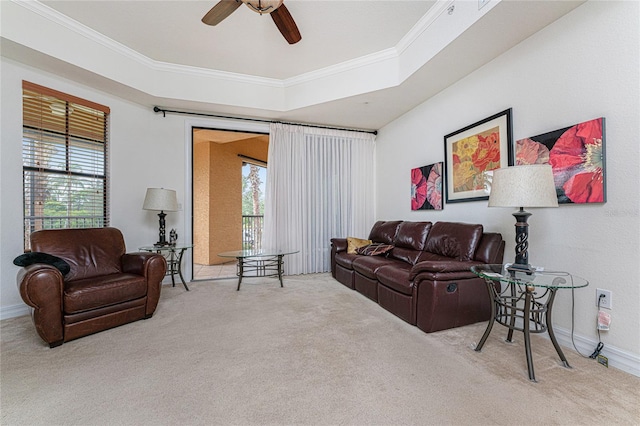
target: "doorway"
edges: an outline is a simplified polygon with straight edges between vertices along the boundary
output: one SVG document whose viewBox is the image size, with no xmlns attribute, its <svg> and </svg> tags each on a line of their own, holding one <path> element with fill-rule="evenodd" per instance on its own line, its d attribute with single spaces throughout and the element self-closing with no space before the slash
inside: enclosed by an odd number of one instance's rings
<svg viewBox="0 0 640 426">
<path fill-rule="evenodd" d="M 193 280 L 206 280 L 236 277 L 236 263 L 216 255 L 221 252 L 239 250 L 260 244 L 262 236 L 262 215 L 264 211 L 264 186 L 266 182 L 266 170 L 269 138 L 268 134 L 243 132 L 193 127 L 192 132 L 192 141 L 193 235 Z"/>
</svg>

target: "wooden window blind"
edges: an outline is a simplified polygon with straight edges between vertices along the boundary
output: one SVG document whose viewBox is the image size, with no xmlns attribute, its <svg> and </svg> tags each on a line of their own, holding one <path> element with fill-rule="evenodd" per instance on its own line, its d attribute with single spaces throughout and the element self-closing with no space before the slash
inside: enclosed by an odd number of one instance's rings
<svg viewBox="0 0 640 426">
<path fill-rule="evenodd" d="M 103 227 L 109 225 L 108 180 L 108 119 L 110 111 L 107 107 L 28 82 L 23 81 L 23 175 L 25 251 L 30 250 L 29 241 L 31 232 L 42 229 Z"/>
</svg>

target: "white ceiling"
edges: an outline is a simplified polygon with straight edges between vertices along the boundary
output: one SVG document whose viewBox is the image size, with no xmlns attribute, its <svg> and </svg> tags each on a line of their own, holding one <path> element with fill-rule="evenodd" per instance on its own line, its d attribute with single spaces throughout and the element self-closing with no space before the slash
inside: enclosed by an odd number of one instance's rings
<svg viewBox="0 0 640 426">
<path fill-rule="evenodd" d="M 200 20 L 218 0 L 126 1 L 55 1 L 42 3 L 104 35 L 154 60 L 171 63 L 271 78 L 284 79 L 394 47 L 435 2 L 431 1 L 374 0 L 346 1 L 286 0 L 285 4 L 297 24 L 303 40 L 290 46 L 279 32 L 269 15 L 259 15 L 243 5 L 217 26 L 207 26 Z"/>
<path fill-rule="evenodd" d="M 30 3 L 29 9 L 59 26 L 73 29 L 80 47 L 87 38 L 124 56 L 134 57 L 164 71 L 160 87 L 150 87 L 142 76 L 139 83 L 112 70 L 105 71 L 100 58 L 84 58 L 71 61 L 45 42 L 55 34 L 42 33 L 44 25 L 39 26 L 39 39 L 24 25 L 12 25 L 12 18 L 27 12 L 8 7 L 2 0 L 2 55 L 70 77 L 80 82 L 146 105 L 224 115 L 234 115 L 367 129 L 378 129 L 494 58 L 579 5 L 583 1 L 441 0 L 434 1 L 414 0 L 284 0 L 302 35 L 302 40 L 294 45 L 287 44 L 268 15 L 260 15 L 242 6 L 216 27 L 204 25 L 200 19 L 217 2 L 182 0 L 163 1 L 57 0 Z M 187 75 L 201 80 L 201 94 L 181 90 L 180 79 Z M 209 92 L 221 80 L 226 81 L 221 87 L 245 84 L 225 98 L 220 90 Z M 175 74 L 176 86 L 166 83 L 167 70 Z M 258 89 L 244 90 L 254 84 Z"/>
</svg>

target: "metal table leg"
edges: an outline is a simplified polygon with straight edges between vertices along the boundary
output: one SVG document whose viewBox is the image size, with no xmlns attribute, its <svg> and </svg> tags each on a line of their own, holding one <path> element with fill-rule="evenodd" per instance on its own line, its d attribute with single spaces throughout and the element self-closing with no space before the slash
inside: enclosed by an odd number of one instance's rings
<svg viewBox="0 0 640 426">
<path fill-rule="evenodd" d="M 185 287 L 186 291 L 190 291 L 189 290 L 188 286 L 187 286 L 182 273 L 182 263 L 183 255 L 186 249 L 181 249 L 178 257 L 177 264 L 177 272 L 181 280 L 184 287 Z M 172 272 L 172 281 L 173 279 L 173 270 Z M 174 285 L 175 287 L 175 283 L 174 281 Z"/>
<path fill-rule="evenodd" d="M 529 379 L 534 382 L 536 382 L 535 376 L 532 356 L 531 352 L 530 329 L 530 323 L 531 301 L 533 288 L 527 287 L 525 298 L 523 326 L 525 352 L 527 364 Z M 511 328 L 510 331 L 514 331 Z"/>
<path fill-rule="evenodd" d="M 169 266 L 171 277 L 172 283 L 172 287 L 175 287 L 175 278 L 174 276 L 176 271 L 175 270 L 176 265 L 175 264 L 176 260 L 175 259 L 175 251 L 172 249 L 170 249 L 169 254 Z"/>
<path fill-rule="evenodd" d="M 509 328 L 507 336 L 505 340 L 507 342 L 512 343 L 512 340 L 515 323 L 517 309 L 516 288 L 515 284 L 509 284 L 510 288 L 511 296 L 511 305 L 509 309 L 510 319 Z"/>
<path fill-rule="evenodd" d="M 497 309 L 496 304 L 496 297 L 500 296 L 495 294 L 495 289 L 491 280 L 485 280 L 489 294 L 491 302 L 491 316 L 488 323 L 487 327 L 481 339 L 474 349 L 476 351 L 481 351 L 483 346 L 491 332 L 493 326 L 495 322 L 496 318 Z"/>
<path fill-rule="evenodd" d="M 557 341 L 554 333 L 551 319 L 551 315 L 553 303 L 554 299 L 555 299 L 556 289 L 550 289 L 549 297 L 547 301 L 546 312 L 546 319 L 547 331 L 554 347 L 560 358 L 566 368 L 572 368 L 569 364 L 560 346 Z"/>
<path fill-rule="evenodd" d="M 237 259 L 238 263 L 238 269 L 239 267 L 238 274 L 239 279 L 238 282 L 237 291 L 239 291 L 243 276 L 244 263 L 244 259 L 242 257 L 238 257 Z"/>
<path fill-rule="evenodd" d="M 283 278 L 282 280 L 283 272 L 283 255 L 278 255 L 277 265 L 278 271 L 278 275 L 281 286 L 282 288 L 283 286 Z"/>
</svg>

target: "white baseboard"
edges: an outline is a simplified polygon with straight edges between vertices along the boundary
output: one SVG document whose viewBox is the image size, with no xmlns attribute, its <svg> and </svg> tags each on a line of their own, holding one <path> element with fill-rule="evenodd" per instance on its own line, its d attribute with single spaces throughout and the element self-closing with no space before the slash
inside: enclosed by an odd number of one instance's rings
<svg viewBox="0 0 640 426">
<path fill-rule="evenodd" d="M 607 344 L 605 339 L 604 346 L 601 352 L 602 355 L 607 357 L 609 366 L 613 367 L 633 375 L 640 377 L 640 356 L 634 354 Z M 554 325 L 554 330 L 556 338 L 561 346 L 574 349 L 577 348 L 580 353 L 584 355 L 589 356 L 593 353 L 598 343 L 597 341 L 574 334 L 573 342 L 575 342 L 575 348 L 572 342 L 571 335 L 571 330 L 565 329 Z M 547 336 L 545 332 L 542 336 Z"/>
<path fill-rule="evenodd" d="M 30 313 L 30 308 L 25 304 L 18 304 L 15 305 L 0 307 L 0 320 L 2 320 L 16 317 L 26 315 Z"/>
</svg>

